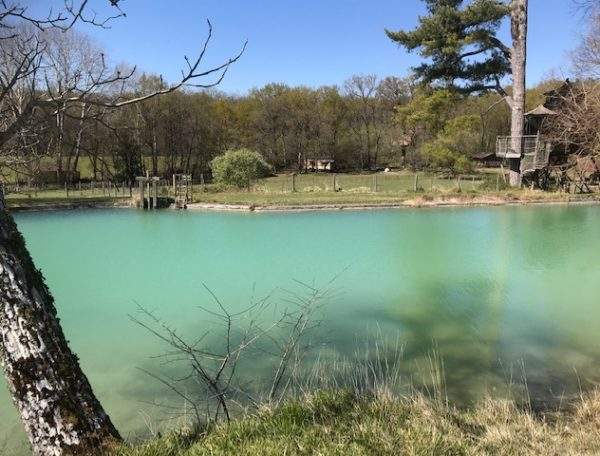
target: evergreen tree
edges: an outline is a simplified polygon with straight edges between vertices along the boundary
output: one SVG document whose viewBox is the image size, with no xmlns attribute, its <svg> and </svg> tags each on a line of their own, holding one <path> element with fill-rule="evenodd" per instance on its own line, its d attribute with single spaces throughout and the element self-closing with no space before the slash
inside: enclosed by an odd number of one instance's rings
<svg viewBox="0 0 600 456">
<path fill-rule="evenodd" d="M 524 126 L 526 46 L 527 36 L 528 0 L 511 0 L 508 4 L 498 0 L 474 0 L 465 5 L 465 0 L 424 0 L 429 14 L 420 18 L 418 27 L 414 30 L 393 32 L 386 30 L 388 37 L 411 52 L 416 51 L 428 61 L 413 70 L 422 83 L 437 85 L 466 94 L 494 90 L 502 95 L 511 108 L 511 147 L 514 157 L 509 160 L 511 185 L 518 186 L 521 181 L 520 165 L 522 150 Z M 508 14 L 511 19 L 512 47 L 507 46 L 496 36 L 502 21 Z M 512 73 L 513 80 L 512 95 L 508 95 L 501 84 L 502 78 Z"/>
<path fill-rule="evenodd" d="M 463 7 L 464 0 L 425 0 L 429 14 L 420 18 L 419 25 L 415 30 L 394 32 L 386 30 L 387 35 L 395 42 L 403 46 L 410 52 L 416 51 L 429 61 L 414 69 L 418 78 L 425 84 L 436 83 L 441 84 L 444 88 L 456 90 L 466 93 L 478 92 L 492 89 L 504 93 L 499 80 L 510 72 L 510 50 L 496 36 L 502 20 L 509 12 L 509 6 L 497 0 L 476 0 Z"/>
</svg>

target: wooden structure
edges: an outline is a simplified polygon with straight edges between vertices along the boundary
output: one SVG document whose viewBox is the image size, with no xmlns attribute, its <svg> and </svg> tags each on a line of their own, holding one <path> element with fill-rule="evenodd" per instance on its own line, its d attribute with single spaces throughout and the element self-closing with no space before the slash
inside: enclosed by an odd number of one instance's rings
<svg viewBox="0 0 600 456">
<path fill-rule="evenodd" d="M 521 158 L 521 173 L 523 174 L 542 169 L 548 166 L 550 154 L 552 150 L 552 143 L 545 138 L 539 132 L 535 135 L 528 135 L 521 137 L 522 150 L 521 154 L 512 150 L 511 146 L 513 138 L 509 136 L 498 137 L 496 147 L 496 156 L 503 159 L 516 158 Z"/>
<path fill-rule="evenodd" d="M 39 169 L 35 174 L 35 181 L 42 184 L 59 185 L 63 185 L 66 183 L 76 182 L 80 180 L 80 171 L 70 171 L 62 170 L 55 164 L 40 164 Z"/>
<path fill-rule="evenodd" d="M 499 167 L 501 163 L 501 159 L 497 157 L 495 152 L 482 152 L 472 156 L 473 160 L 481 167 L 486 167 L 493 168 Z"/>
<path fill-rule="evenodd" d="M 139 187 L 139 203 L 141 208 L 146 209 L 154 209 L 158 208 L 158 182 L 160 181 L 160 177 L 153 176 L 151 177 L 147 174 L 146 176 L 136 177 Z"/>
<path fill-rule="evenodd" d="M 326 172 L 330 172 L 334 171 L 335 160 L 331 159 L 321 159 L 307 158 L 305 160 L 305 164 L 304 168 L 307 173 L 311 171 L 316 172 L 321 171 Z"/>
<path fill-rule="evenodd" d="M 569 147 L 552 141 L 546 136 L 551 118 L 557 115 L 563 101 L 573 90 L 571 83 L 568 79 L 563 85 L 556 89 L 545 93 L 546 101 L 525 114 L 525 134 L 521 139 L 521 151 L 514 151 L 511 146 L 513 138 L 509 136 L 502 136 L 497 138 L 496 149 L 496 156 L 502 159 L 521 158 L 521 171 L 523 178 L 542 188 L 546 188 L 550 181 L 557 178 L 557 173 L 561 175 L 560 182 L 567 175 L 562 173 L 573 165 L 568 163 L 570 154 Z"/>
<path fill-rule="evenodd" d="M 548 188 L 553 187 L 573 193 L 589 193 L 593 191 L 593 187 L 600 188 L 600 158 L 585 156 L 571 155 L 565 163 L 551 165 L 543 172 L 541 177 L 542 181 L 540 185 L 541 188 Z"/>
<path fill-rule="evenodd" d="M 180 209 L 186 209 L 188 204 L 192 202 L 193 190 L 193 182 L 192 175 L 186 174 L 173 174 L 173 191 L 175 199 L 175 206 Z"/>
</svg>

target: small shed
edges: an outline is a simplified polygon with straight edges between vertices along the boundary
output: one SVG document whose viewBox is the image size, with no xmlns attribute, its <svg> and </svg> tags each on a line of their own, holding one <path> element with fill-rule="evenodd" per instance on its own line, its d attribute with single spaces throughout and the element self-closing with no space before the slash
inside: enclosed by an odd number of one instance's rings
<svg viewBox="0 0 600 456">
<path fill-rule="evenodd" d="M 309 172 L 311 171 L 316 172 L 321 171 L 326 172 L 330 172 L 334 171 L 335 160 L 326 158 L 322 158 L 318 159 L 314 158 L 309 158 L 305 160 L 305 171 Z"/>
<path fill-rule="evenodd" d="M 80 180 L 80 171 L 70 171 L 62 170 L 55 164 L 41 164 L 35 178 L 36 182 L 53 185 L 61 185 L 67 182 L 75 182 Z"/>
<path fill-rule="evenodd" d="M 484 167 L 499 167 L 502 161 L 499 157 L 496 156 L 496 151 L 490 152 L 483 152 L 473 155 L 472 158 L 479 166 Z"/>
</svg>

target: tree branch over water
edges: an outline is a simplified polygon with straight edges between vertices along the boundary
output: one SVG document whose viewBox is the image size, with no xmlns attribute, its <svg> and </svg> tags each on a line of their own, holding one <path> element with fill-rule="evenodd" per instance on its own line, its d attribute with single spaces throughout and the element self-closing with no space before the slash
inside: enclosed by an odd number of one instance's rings
<svg viewBox="0 0 600 456">
<path fill-rule="evenodd" d="M 331 289 L 323 290 L 301 283 L 302 293 L 282 290 L 283 296 L 280 300 L 285 306 L 280 312 L 273 301 L 273 293 L 259 299 L 252 298 L 250 305 L 237 312 L 231 312 L 211 289 L 205 287 L 213 302 L 211 307 L 197 306 L 200 311 L 209 317 L 202 319 L 203 327 L 211 327 L 196 338 L 183 337 L 179 331 L 163 321 L 153 312 L 139 305 L 139 314 L 135 316 L 130 315 L 131 320 L 167 346 L 165 353 L 152 357 L 161 361 L 162 367 L 177 365 L 183 372 L 178 375 L 163 373 L 159 374 L 145 368 L 140 369 L 173 392 L 194 410 L 194 417 L 197 422 L 219 420 L 222 415 L 226 421 L 230 420 L 235 407 L 242 409 L 249 405 L 256 407 L 262 402 L 259 397 L 266 394 L 267 403 L 278 404 L 284 398 L 304 357 L 311 347 L 306 338 L 322 323 L 316 314 L 332 296 Z M 252 359 L 260 359 L 268 364 L 269 373 L 265 377 L 267 385 L 261 387 L 259 379 L 254 376 L 252 381 L 244 381 L 243 376 L 249 366 L 245 364 Z"/>
</svg>

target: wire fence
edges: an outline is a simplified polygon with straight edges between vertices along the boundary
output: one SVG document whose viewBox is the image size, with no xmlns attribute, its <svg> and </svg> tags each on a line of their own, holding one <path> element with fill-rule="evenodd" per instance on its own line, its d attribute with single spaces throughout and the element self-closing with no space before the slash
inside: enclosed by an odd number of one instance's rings
<svg viewBox="0 0 600 456">
<path fill-rule="evenodd" d="M 191 200 L 204 193 L 237 192 L 267 193 L 271 194 L 336 192 L 361 194 L 374 193 L 397 194 L 411 192 L 436 192 L 499 190 L 505 187 L 505 179 L 499 174 L 480 174 L 456 176 L 452 177 L 427 173 L 403 173 L 348 174 L 326 173 L 283 174 L 254 181 L 244 189 L 229 188 L 207 182 L 203 176 L 195 177 L 190 188 Z M 35 198 L 39 199 L 100 198 L 129 198 L 138 196 L 138 183 L 108 181 L 83 181 L 59 184 L 32 183 L 28 184 L 13 183 L 3 185 L 5 196 L 14 199 Z M 162 179 L 157 183 L 158 196 L 175 198 L 176 191 L 170 179 Z"/>
<path fill-rule="evenodd" d="M 103 181 L 94 181 L 88 182 L 78 181 L 78 182 L 59 184 L 32 183 L 28 184 L 15 183 L 9 184 L 3 184 L 4 192 L 7 198 L 41 198 L 99 198 L 103 197 L 110 198 L 130 198 L 135 192 L 135 188 L 130 188 L 129 184 L 125 182 Z"/>
<path fill-rule="evenodd" d="M 252 191 L 269 193 L 308 192 L 394 193 L 465 190 L 477 190 L 481 188 L 483 183 L 489 181 L 492 177 L 485 175 L 476 175 L 449 177 L 424 173 L 388 173 L 366 174 L 330 174 L 314 173 L 312 174 L 287 174 L 260 180 L 250 187 Z M 501 186 L 503 179 L 499 177 L 499 186 Z"/>
</svg>

